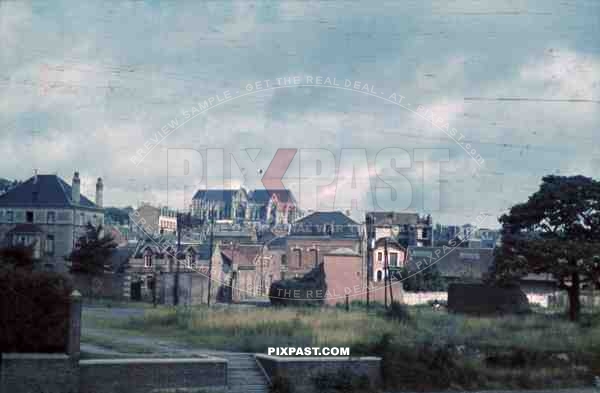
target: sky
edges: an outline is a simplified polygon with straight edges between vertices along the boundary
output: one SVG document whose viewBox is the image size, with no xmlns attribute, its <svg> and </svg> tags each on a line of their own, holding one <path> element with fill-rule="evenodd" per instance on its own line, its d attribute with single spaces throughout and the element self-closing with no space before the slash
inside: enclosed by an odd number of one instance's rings
<svg viewBox="0 0 600 393">
<path fill-rule="evenodd" d="M 103 177 L 105 206 L 135 206 L 143 201 L 183 209 L 196 189 L 242 183 L 249 188 L 262 187 L 259 169 L 267 170 L 278 149 L 297 149 L 282 182 L 297 195 L 301 209 L 350 209 L 357 218 L 364 209 L 408 210 L 431 214 L 436 222 L 455 225 L 474 221 L 479 214 L 489 218 L 482 226 L 497 227 L 497 217 L 536 191 L 544 174 L 599 176 L 600 159 L 600 1 L 406 1 L 398 2 L 226 1 L 213 2 L 191 1 L 8 1 L 0 1 L 0 155 L 0 177 L 25 180 L 34 173 L 56 173 L 70 183 L 74 170 L 81 172 L 83 193 L 93 198 L 97 177 Z M 305 83 L 308 77 L 336 80 L 341 88 Z M 199 114 L 185 116 L 211 97 L 217 103 Z M 298 77 L 299 85 L 279 86 L 276 78 Z"/>
</svg>

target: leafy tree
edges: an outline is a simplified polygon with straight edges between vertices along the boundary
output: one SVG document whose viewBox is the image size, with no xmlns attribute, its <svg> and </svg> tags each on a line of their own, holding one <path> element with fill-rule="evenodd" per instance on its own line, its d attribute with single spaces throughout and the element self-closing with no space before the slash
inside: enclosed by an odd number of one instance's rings
<svg viewBox="0 0 600 393">
<path fill-rule="evenodd" d="M 586 283 L 600 287 L 600 182 L 581 176 L 564 177 L 551 175 L 544 177 L 539 190 L 529 197 L 527 202 L 513 206 L 508 214 L 503 215 L 500 219 L 502 226 L 502 245 L 497 254 L 492 272 L 492 279 L 500 283 L 509 283 L 529 273 L 550 273 L 557 281 L 559 288 L 567 291 L 569 300 L 569 316 L 572 321 L 579 318 L 581 306 L 579 297 L 582 284 Z"/>
<path fill-rule="evenodd" d="M 71 273 L 81 273 L 93 275 L 101 274 L 106 271 L 110 270 L 109 260 L 113 251 L 117 246 L 111 234 L 103 234 L 101 225 L 97 228 L 89 223 L 86 229 L 86 234 L 79 239 L 78 247 L 75 248 L 67 259 L 71 264 L 70 269 Z"/>
<path fill-rule="evenodd" d="M 415 271 L 404 268 L 400 271 L 400 275 L 396 274 L 396 279 L 402 280 L 403 289 L 410 292 L 437 291 L 445 291 L 447 288 L 446 282 L 435 265 L 432 265 L 427 268 L 415 274 Z"/>
<path fill-rule="evenodd" d="M 0 248 L 0 260 L 2 264 L 6 266 L 10 266 L 14 268 L 21 268 L 29 270 L 32 270 L 34 265 L 33 250 L 33 246 L 27 246 L 17 245 L 15 246 L 9 246 Z"/>
</svg>

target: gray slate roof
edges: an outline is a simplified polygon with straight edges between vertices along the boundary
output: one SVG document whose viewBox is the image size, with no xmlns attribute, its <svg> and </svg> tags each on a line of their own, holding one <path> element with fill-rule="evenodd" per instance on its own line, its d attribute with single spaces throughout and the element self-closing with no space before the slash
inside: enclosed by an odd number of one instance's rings
<svg viewBox="0 0 600 393">
<path fill-rule="evenodd" d="M 81 208 L 99 210 L 103 210 L 83 195 L 81 195 L 80 203 L 76 204 L 71 200 L 72 192 L 72 187 L 56 175 L 37 175 L 37 181 L 32 177 L 4 194 L 0 196 L 0 207 L 7 208 L 7 207 L 58 208 Z"/>
</svg>

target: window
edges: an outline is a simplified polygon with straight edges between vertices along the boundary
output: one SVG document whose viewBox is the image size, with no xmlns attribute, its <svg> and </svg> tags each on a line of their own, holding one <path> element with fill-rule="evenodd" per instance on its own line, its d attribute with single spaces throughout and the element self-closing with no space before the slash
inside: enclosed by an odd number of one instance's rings
<svg viewBox="0 0 600 393">
<path fill-rule="evenodd" d="M 55 216 L 55 212 L 51 211 L 47 212 L 47 222 L 48 224 L 52 224 L 55 223 L 56 218 Z"/>
<path fill-rule="evenodd" d="M 281 265 L 286 266 L 287 266 L 287 255 L 282 255 L 281 258 Z"/>
<path fill-rule="evenodd" d="M 333 226 L 328 224 L 328 225 L 325 226 L 326 231 L 326 235 L 327 235 L 331 236 L 333 233 Z"/>
<path fill-rule="evenodd" d="M 34 212 L 32 211 L 27 211 L 26 214 L 26 222 L 29 223 L 33 223 L 34 221 Z"/>
<path fill-rule="evenodd" d="M 80 213 L 80 220 L 79 224 L 82 225 L 84 225 L 85 220 L 85 216 L 84 213 Z"/>
<path fill-rule="evenodd" d="M 378 252 L 377 255 L 377 261 L 381 262 L 382 260 L 383 262 L 383 254 L 382 252 Z"/>
<path fill-rule="evenodd" d="M 54 255 L 55 249 L 55 242 L 54 235 L 47 235 L 46 242 L 46 248 L 45 250 L 47 255 Z"/>
<path fill-rule="evenodd" d="M 382 272 L 381 270 L 377 270 L 376 277 L 376 281 L 381 281 L 382 279 Z"/>
<path fill-rule="evenodd" d="M 315 249 L 310 250 L 314 253 L 314 266 L 317 266 L 319 261 L 318 260 L 318 251 L 319 250 Z"/>
<path fill-rule="evenodd" d="M 194 254 L 193 253 L 189 253 L 186 257 L 186 261 L 188 268 L 195 268 L 196 259 Z"/>
<path fill-rule="evenodd" d="M 144 267 L 148 268 L 152 267 L 152 255 L 150 254 L 146 254 L 144 257 Z"/>
<path fill-rule="evenodd" d="M 297 265 L 298 267 L 302 267 L 302 253 L 300 249 L 295 249 L 294 252 L 295 250 L 297 261 Z"/>
<path fill-rule="evenodd" d="M 389 256 L 389 265 L 393 267 L 397 267 L 398 265 L 398 254 L 396 253 L 390 253 Z"/>
<path fill-rule="evenodd" d="M 14 215 L 13 211 L 9 211 L 11 210 L 7 211 L 6 212 L 6 222 L 8 223 L 12 223 L 14 219 Z"/>
</svg>

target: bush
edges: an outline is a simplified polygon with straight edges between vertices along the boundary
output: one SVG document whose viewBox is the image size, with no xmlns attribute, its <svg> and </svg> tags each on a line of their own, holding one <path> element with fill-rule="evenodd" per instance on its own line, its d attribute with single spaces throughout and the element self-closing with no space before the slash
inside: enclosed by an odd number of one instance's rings
<svg viewBox="0 0 600 393">
<path fill-rule="evenodd" d="M 361 393 L 369 391 L 370 386 L 370 382 L 367 376 L 358 376 L 347 370 L 342 370 L 335 374 L 325 373 L 319 374 L 312 379 L 315 387 L 318 392 L 327 393 Z"/>
<path fill-rule="evenodd" d="M 386 312 L 386 317 L 393 320 L 400 322 L 406 322 L 410 320 L 410 315 L 407 306 L 399 302 L 395 301 L 391 303 L 390 308 Z"/>
<path fill-rule="evenodd" d="M 47 272 L 33 272 L 20 269 L 14 270 L 0 269 L 0 352 L 42 352 L 46 353 L 65 352 L 69 325 L 70 297 L 72 290 L 72 285 L 68 278 L 60 274 Z"/>
<path fill-rule="evenodd" d="M 318 306 L 323 304 L 327 288 L 325 279 L 324 266 L 321 264 L 302 277 L 274 282 L 270 287 L 269 296 L 271 304 L 285 306 L 289 305 L 296 306 Z"/>
<path fill-rule="evenodd" d="M 270 385 L 269 393 L 291 393 L 292 391 L 291 385 L 288 379 L 278 376 L 277 376 L 273 378 L 271 386 Z"/>
</svg>

